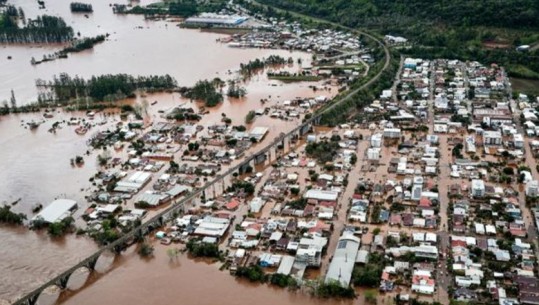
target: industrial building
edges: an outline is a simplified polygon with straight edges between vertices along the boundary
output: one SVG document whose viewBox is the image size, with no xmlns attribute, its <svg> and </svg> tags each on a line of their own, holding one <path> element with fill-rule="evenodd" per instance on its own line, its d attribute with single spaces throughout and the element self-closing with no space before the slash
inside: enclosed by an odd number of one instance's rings
<svg viewBox="0 0 539 305">
<path fill-rule="evenodd" d="M 360 244 L 360 239 L 356 237 L 351 233 L 346 232 L 340 237 L 332 260 L 325 278 L 326 283 L 334 281 L 338 281 L 344 288 L 349 286 Z"/>
<path fill-rule="evenodd" d="M 248 17 L 245 17 L 233 15 L 223 15 L 212 13 L 202 13 L 199 15 L 194 17 L 190 17 L 185 20 L 185 24 L 191 26 L 221 26 L 232 27 L 240 25 L 249 19 Z"/>
<path fill-rule="evenodd" d="M 66 218 L 72 215 L 72 214 L 78 207 L 77 202 L 73 200 L 65 199 L 57 199 L 50 204 L 45 208 L 37 215 L 31 221 L 39 220 L 38 219 L 43 221 L 47 223 L 53 223 L 61 221 Z"/>
</svg>

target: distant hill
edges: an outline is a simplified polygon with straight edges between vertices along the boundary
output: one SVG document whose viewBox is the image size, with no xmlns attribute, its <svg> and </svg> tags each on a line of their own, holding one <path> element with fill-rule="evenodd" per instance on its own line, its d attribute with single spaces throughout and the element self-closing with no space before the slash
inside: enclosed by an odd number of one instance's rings
<svg viewBox="0 0 539 305">
<path fill-rule="evenodd" d="M 464 60 L 477 60 L 486 64 L 495 63 L 504 65 L 512 76 L 539 79 L 539 0 L 258 0 L 258 2 L 283 9 L 328 20 L 351 27 L 365 28 L 383 35 L 387 34 L 403 36 L 412 41 L 412 47 L 401 51 L 410 56 L 456 58 Z M 516 47 L 520 45 L 531 45 L 530 52 L 517 52 Z"/>
<path fill-rule="evenodd" d="M 371 26 L 390 27 L 421 22 L 428 24 L 436 23 L 452 25 L 466 25 L 513 28 L 518 29 L 539 29 L 539 1 L 535 0 L 262 0 L 260 2 L 341 22 L 349 26 Z"/>
</svg>

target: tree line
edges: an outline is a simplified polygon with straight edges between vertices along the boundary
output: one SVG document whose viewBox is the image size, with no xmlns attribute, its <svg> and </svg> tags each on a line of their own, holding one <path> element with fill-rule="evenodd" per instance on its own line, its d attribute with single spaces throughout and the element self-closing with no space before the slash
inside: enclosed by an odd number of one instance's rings
<svg viewBox="0 0 539 305">
<path fill-rule="evenodd" d="M 287 63 L 293 63 L 292 57 L 287 60 L 281 56 L 275 55 L 270 55 L 268 58 L 256 59 L 249 62 L 245 64 L 240 64 L 240 70 L 241 74 L 248 77 L 260 70 L 266 67 L 270 66 L 283 65 Z"/>
<path fill-rule="evenodd" d="M 102 42 L 108 37 L 108 33 L 107 35 L 99 35 L 95 37 L 91 37 L 83 38 L 78 40 L 74 40 L 71 44 L 59 51 L 52 54 L 44 54 L 42 60 L 36 60 L 33 56 L 31 60 L 31 64 L 34 65 L 49 61 L 52 61 L 59 58 L 67 58 L 68 53 L 75 53 L 83 51 L 83 50 L 92 49 L 94 45 Z"/>
<path fill-rule="evenodd" d="M 150 4 L 146 6 L 136 6 L 131 9 L 123 8 L 116 8 L 116 13 L 144 14 L 145 15 L 162 15 L 166 14 L 179 17 L 186 18 L 196 15 L 203 12 L 218 12 L 226 8 L 226 1 L 220 0 L 208 0 L 204 1 L 190 0 L 176 0 L 170 2 Z"/>
<path fill-rule="evenodd" d="M 63 19 L 59 17 L 45 15 L 36 17 L 36 19 L 29 19 L 24 27 L 19 27 L 17 20 L 19 15 L 15 16 L 11 16 L 6 13 L 0 13 L 0 43 L 60 43 L 72 40 L 74 35 L 73 29 L 65 23 Z"/>
<path fill-rule="evenodd" d="M 441 0 L 409 0 L 405 1 L 385 0 L 334 0 L 329 2 L 324 0 L 261 0 L 262 3 L 326 19 L 352 27 L 365 26 L 379 27 L 381 28 L 393 25 L 408 25 L 420 22 L 434 22 L 452 25 L 485 26 L 513 28 L 539 28 L 539 2 L 532 0 L 516 0 L 510 1 L 488 0 L 478 1 L 456 0 L 449 1 Z"/>
<path fill-rule="evenodd" d="M 89 13 L 93 12 L 93 8 L 91 4 L 84 3 L 78 2 L 72 2 L 70 5 L 71 12 L 80 13 L 78 12 L 85 13 Z"/>
<path fill-rule="evenodd" d="M 39 102 L 52 101 L 68 101 L 77 98 L 87 97 L 95 101 L 103 101 L 109 98 L 116 99 L 119 97 L 125 97 L 134 96 L 135 90 L 142 89 L 153 91 L 158 91 L 171 90 L 177 88 L 177 81 L 170 75 L 159 76 L 155 75 L 149 76 L 133 76 L 126 74 L 110 74 L 98 76 L 92 76 L 90 79 L 86 80 L 79 76 L 72 77 L 64 73 L 57 76 L 55 75 L 51 81 L 46 81 L 40 79 L 36 80 L 36 85 L 40 91 L 38 98 Z"/>
</svg>

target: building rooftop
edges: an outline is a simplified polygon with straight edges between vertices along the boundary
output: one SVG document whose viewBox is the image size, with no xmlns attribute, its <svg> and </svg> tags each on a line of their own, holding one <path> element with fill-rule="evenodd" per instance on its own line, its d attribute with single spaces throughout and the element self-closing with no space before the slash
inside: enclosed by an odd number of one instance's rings
<svg viewBox="0 0 539 305">
<path fill-rule="evenodd" d="M 325 278 L 325 282 L 337 281 L 344 287 L 348 287 L 350 283 L 351 278 L 354 267 L 360 244 L 360 239 L 349 233 L 344 233 L 339 240 L 332 260 Z"/>
<path fill-rule="evenodd" d="M 71 216 L 72 212 L 77 208 L 77 202 L 73 200 L 65 199 L 57 199 L 50 204 L 45 208 L 37 215 L 32 220 L 41 219 L 48 223 L 52 223 L 60 221 L 67 217 Z"/>
</svg>

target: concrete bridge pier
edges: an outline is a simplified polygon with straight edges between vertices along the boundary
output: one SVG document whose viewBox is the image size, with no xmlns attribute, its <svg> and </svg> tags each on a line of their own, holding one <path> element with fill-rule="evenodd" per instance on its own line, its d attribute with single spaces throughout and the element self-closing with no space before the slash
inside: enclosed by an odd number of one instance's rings
<svg viewBox="0 0 539 305">
<path fill-rule="evenodd" d="M 263 154 L 256 155 L 253 160 L 255 166 L 256 165 L 261 164 L 265 162 L 267 158 L 267 157 L 266 153 L 261 153 Z"/>
<path fill-rule="evenodd" d="M 316 117 L 313 119 L 314 126 L 315 125 L 320 125 L 321 120 L 321 116 L 320 115 Z"/>
<path fill-rule="evenodd" d="M 96 257 L 89 259 L 84 265 L 90 272 L 90 273 L 94 271 L 98 260 L 100 256 L 96 256 Z M 141 232 L 141 237 L 142 235 L 142 230 L 137 230 Z"/>
<path fill-rule="evenodd" d="M 301 129 L 300 127 L 299 133 L 299 137 L 301 137 L 306 134 L 312 129 L 312 125 L 310 124 L 305 124 Z"/>
<path fill-rule="evenodd" d="M 63 275 L 55 284 L 62 290 L 65 290 L 69 281 L 69 279 L 72 274 L 73 273 L 71 273 Z"/>
<path fill-rule="evenodd" d="M 37 293 L 32 295 L 32 296 L 27 297 L 26 302 L 23 304 L 29 305 L 33 305 L 37 304 L 37 302 L 41 293 L 41 291 Z"/>
<path fill-rule="evenodd" d="M 250 167 L 253 167 L 249 164 L 253 161 L 249 161 L 245 163 L 240 166 L 239 166 L 238 170 L 238 174 L 241 175 L 242 175 L 248 171 L 246 170 Z"/>
<path fill-rule="evenodd" d="M 143 240 L 145 235 L 143 231 L 141 230 L 143 229 L 139 229 L 135 231 L 133 236 L 134 236 L 135 243 L 136 242 L 138 242 Z M 97 263 L 97 258 L 96 261 Z M 94 266 L 95 268 L 95 265 Z"/>
</svg>

